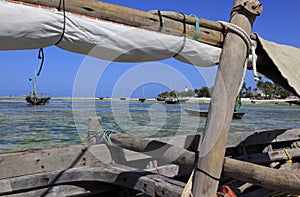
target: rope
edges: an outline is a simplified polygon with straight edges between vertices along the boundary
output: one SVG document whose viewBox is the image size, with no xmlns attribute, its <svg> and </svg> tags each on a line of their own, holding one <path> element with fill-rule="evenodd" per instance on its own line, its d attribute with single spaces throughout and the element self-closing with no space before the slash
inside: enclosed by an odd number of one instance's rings
<svg viewBox="0 0 300 197">
<path fill-rule="evenodd" d="M 190 16 L 194 17 L 195 21 L 195 26 L 196 30 L 195 34 L 193 38 L 194 40 L 198 40 L 200 33 L 200 23 L 199 18 L 195 15 L 191 14 Z"/>
<path fill-rule="evenodd" d="M 106 129 L 108 130 L 97 131 L 89 136 L 88 141 L 90 141 L 90 139 L 94 138 L 99 139 L 97 143 L 105 143 L 111 145 L 112 145 L 112 142 L 110 138 L 110 135 L 114 133 L 118 133 L 117 132 L 110 130 Z"/>
<path fill-rule="evenodd" d="M 112 143 L 110 137 L 111 133 L 112 134 L 117 132 L 110 130 L 104 130 L 103 132 L 102 130 L 102 135 L 99 141 L 99 143 L 103 143 L 104 142 L 110 145 L 112 145 Z"/>
<path fill-rule="evenodd" d="M 40 48 L 38 54 L 38 59 L 42 59 L 39 70 L 37 74 L 37 76 L 39 76 L 43 66 L 44 60 L 44 53 L 43 48 Z"/>
<path fill-rule="evenodd" d="M 193 170 L 189 178 L 187 183 L 184 188 L 182 192 L 181 197 L 191 197 L 189 196 L 193 197 L 192 190 L 192 182 L 194 174 L 194 170 Z"/>
<path fill-rule="evenodd" d="M 65 4 L 65 0 L 61 0 L 60 0 L 60 4 L 59 5 L 58 10 L 61 11 L 61 1 L 62 1 L 63 7 L 63 29 L 60 39 L 54 44 L 57 45 L 61 42 L 61 41 L 63 38 L 65 33 L 66 23 L 66 19 Z"/>
<path fill-rule="evenodd" d="M 159 11 L 158 9 L 157 11 L 159 18 L 160 24 L 159 31 L 160 33 L 163 27 L 163 19 L 161 13 L 160 9 Z"/>
<path fill-rule="evenodd" d="M 286 148 L 281 149 L 284 151 L 288 159 L 287 158 L 286 163 L 292 163 L 292 158 L 288 152 Z"/>
<path fill-rule="evenodd" d="M 224 26 L 225 26 L 241 37 L 244 41 L 247 47 L 247 57 L 249 53 L 251 50 L 252 60 L 252 64 L 254 76 L 254 80 L 256 81 L 260 79 L 257 76 L 256 60 L 255 49 L 255 45 L 246 32 L 240 27 L 234 24 L 222 21 L 218 21 Z M 238 90 L 237 95 L 238 95 L 240 91 L 241 91 L 245 80 L 248 62 L 248 58 L 246 58 L 244 64 L 243 73 L 240 84 Z"/>
<path fill-rule="evenodd" d="M 184 49 L 186 41 L 186 18 L 184 14 L 180 12 L 180 13 L 183 17 L 183 34 L 184 38 L 183 43 L 181 47 L 178 52 L 177 51 L 175 55 L 172 56 L 175 57 L 181 52 L 182 52 L 183 48 Z"/>
</svg>

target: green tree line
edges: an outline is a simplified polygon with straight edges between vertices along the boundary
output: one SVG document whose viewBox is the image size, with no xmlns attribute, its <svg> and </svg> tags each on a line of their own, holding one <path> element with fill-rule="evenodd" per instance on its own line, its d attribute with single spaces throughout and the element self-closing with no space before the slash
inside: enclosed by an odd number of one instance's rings
<svg viewBox="0 0 300 197">
<path fill-rule="evenodd" d="M 253 98 L 270 99 L 279 98 L 283 99 L 292 94 L 286 90 L 279 85 L 268 81 L 265 82 L 261 80 L 256 83 L 256 86 L 253 90 L 251 86 L 247 87 L 246 83 L 244 83 L 241 92 L 242 97 L 245 98 Z M 209 88 L 205 86 L 204 86 L 199 89 L 197 89 L 185 91 L 180 92 L 175 90 L 168 92 L 170 91 L 161 92 L 163 93 L 158 94 L 158 97 L 206 97 L 210 98 L 213 90 L 213 88 Z"/>
</svg>

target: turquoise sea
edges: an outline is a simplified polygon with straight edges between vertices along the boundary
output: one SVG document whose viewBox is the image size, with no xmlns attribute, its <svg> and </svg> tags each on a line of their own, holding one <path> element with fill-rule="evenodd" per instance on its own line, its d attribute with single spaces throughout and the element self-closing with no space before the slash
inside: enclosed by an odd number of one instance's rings
<svg viewBox="0 0 300 197">
<path fill-rule="evenodd" d="M 184 110 L 184 108 L 195 109 L 207 109 L 209 104 L 201 103 L 193 103 L 189 102 L 181 104 L 169 105 L 162 102 L 143 102 L 145 103 L 122 101 L 78 100 L 72 103 L 72 100 L 52 100 L 45 105 L 39 106 L 28 105 L 24 99 L 0 99 L 0 152 L 20 151 L 20 150 L 62 147 L 86 143 L 86 138 L 88 127 L 88 117 L 99 116 L 103 119 L 101 124 L 103 129 L 145 137 L 172 136 L 176 135 L 201 133 L 204 129 L 205 123 L 205 118 L 189 116 Z M 233 120 L 230 132 L 295 128 L 300 128 L 300 106 L 279 105 L 271 104 L 243 104 L 240 111 L 246 113 L 242 120 Z"/>
</svg>

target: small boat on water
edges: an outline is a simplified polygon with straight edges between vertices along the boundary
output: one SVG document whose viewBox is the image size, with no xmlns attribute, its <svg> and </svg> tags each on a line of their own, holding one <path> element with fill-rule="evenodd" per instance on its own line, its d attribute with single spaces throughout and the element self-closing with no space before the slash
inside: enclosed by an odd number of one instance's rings
<svg viewBox="0 0 300 197">
<path fill-rule="evenodd" d="M 145 97 L 141 97 L 140 96 L 139 101 L 142 102 L 146 101 L 146 98 Z"/>
<path fill-rule="evenodd" d="M 194 116 L 207 117 L 208 115 L 208 111 L 200 110 L 188 109 L 184 109 L 189 115 Z M 244 112 L 234 112 L 233 115 L 233 119 L 242 119 L 245 114 Z"/>
<path fill-rule="evenodd" d="M 291 104 L 289 105 L 300 105 L 300 99 L 296 100 L 288 100 L 284 102 Z"/>
<path fill-rule="evenodd" d="M 28 103 L 34 105 L 43 105 L 48 102 L 51 98 L 50 96 L 44 93 L 41 93 L 37 92 L 36 77 L 36 73 L 33 79 L 30 78 L 29 80 L 32 81 L 33 85 L 33 91 L 27 96 L 25 98 Z"/>
<path fill-rule="evenodd" d="M 144 87 L 143 90 L 142 95 L 139 99 L 139 101 L 142 102 L 146 101 L 146 98 L 144 96 Z"/>
<path fill-rule="evenodd" d="M 165 98 L 163 97 L 156 97 L 156 100 L 159 101 L 165 101 Z"/>
<path fill-rule="evenodd" d="M 165 103 L 167 104 L 171 104 L 184 103 L 189 100 L 187 99 L 175 97 L 167 97 L 169 98 L 165 98 Z"/>
</svg>

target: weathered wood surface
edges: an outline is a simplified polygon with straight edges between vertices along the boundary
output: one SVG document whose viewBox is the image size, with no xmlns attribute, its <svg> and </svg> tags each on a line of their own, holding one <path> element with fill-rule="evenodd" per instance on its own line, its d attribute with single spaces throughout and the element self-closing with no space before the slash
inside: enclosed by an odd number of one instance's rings
<svg viewBox="0 0 300 197">
<path fill-rule="evenodd" d="M 277 191 L 298 194 L 300 194 L 300 172 L 281 170 L 266 167 L 258 165 L 229 158 L 227 158 L 222 161 L 223 171 L 224 175 L 225 175 L 238 180 L 250 183 Z M 161 142 L 155 141 L 154 143 L 157 148 L 165 147 L 171 150 L 170 152 L 177 152 L 177 154 L 170 155 L 168 154 L 154 154 L 152 142 L 151 140 L 140 138 L 134 136 L 130 136 L 125 134 L 120 134 L 118 135 L 112 135 L 111 137 L 113 142 L 122 147 L 125 148 L 136 151 L 141 151 L 145 154 L 169 161 L 172 161 L 173 164 L 180 165 L 192 169 L 194 168 L 195 154 L 193 152 Z M 163 152 L 167 153 L 168 149 Z M 143 147 L 146 149 L 143 152 Z M 196 172 L 198 169 L 196 167 Z"/>
<path fill-rule="evenodd" d="M 129 188 L 143 192 L 145 194 L 152 196 L 180 196 L 181 193 L 184 186 L 183 182 L 178 181 L 149 172 L 141 171 L 127 171 L 118 166 L 102 164 L 97 167 L 88 167 L 90 168 L 82 167 L 74 168 L 61 171 L 56 171 L 46 172 L 10 178 L 0 180 L 1 190 L 0 195 L 4 195 L 29 191 L 35 189 L 39 189 L 56 185 L 60 185 L 64 184 L 69 185 L 73 185 L 85 188 L 89 190 L 93 188 L 101 187 L 102 183 L 112 183 L 112 184 Z M 43 196 L 48 192 L 47 191 L 41 196 Z"/>
<path fill-rule="evenodd" d="M 280 170 L 266 167 L 246 162 L 244 162 L 228 158 L 224 158 L 224 175 L 229 176 L 232 178 L 264 187 L 278 191 L 290 193 L 295 194 L 300 194 L 300 171 L 292 171 Z"/>
<path fill-rule="evenodd" d="M 209 114 L 206 122 L 205 129 L 198 159 L 195 164 L 199 170 L 195 171 L 193 182 L 193 196 L 198 197 L 209 197 L 214 196 L 217 190 L 222 170 L 226 144 L 229 132 L 236 99 L 238 94 L 238 90 L 245 60 L 248 54 L 247 44 L 245 42 L 241 37 L 229 30 L 226 36 L 221 55 L 213 92 L 209 107 Z M 231 23 L 241 27 L 249 36 L 252 29 L 252 24 L 254 21 L 256 16 L 250 13 L 243 6 L 243 8 L 234 12 L 231 16 L 230 24 Z M 235 0 L 234 7 L 250 3 L 259 2 L 256 0 L 252 0 L 247 2 L 243 0 Z"/>
<path fill-rule="evenodd" d="M 69 12 L 76 13 L 82 15 L 93 17 L 109 21 L 120 23 L 145 29 L 164 33 L 177 36 L 183 36 L 183 16 L 179 14 L 163 14 L 163 27 L 160 27 L 160 20 L 158 15 L 147 12 L 142 11 L 103 2 L 99 1 L 81 0 L 65 0 L 65 10 Z M 214 46 L 221 47 L 223 43 L 224 37 L 224 28 L 217 22 L 212 21 L 200 18 L 200 35 L 198 41 Z M 60 5 L 60 0 L 14 0 L 17 2 L 21 2 L 44 6 L 54 8 L 58 8 L 59 6 L 63 9 Z M 190 16 L 186 16 L 186 36 L 192 39 L 195 34 L 195 19 Z M 164 17 L 164 16 L 168 15 L 168 17 Z"/>
<path fill-rule="evenodd" d="M 145 169 L 154 158 L 143 154 L 125 150 L 117 147 L 108 147 L 102 144 L 88 147 L 84 145 L 73 146 L 64 148 L 58 148 L 39 150 L 30 150 L 21 152 L 7 153 L 0 154 L 0 179 L 34 173 L 57 170 L 66 169 L 71 167 L 92 166 L 97 166 L 99 162 L 108 163 L 114 162 L 115 163 L 128 166 L 137 169 Z M 228 138 L 227 147 L 228 150 L 232 148 L 239 147 L 251 146 L 256 147 L 261 145 L 285 142 L 285 144 L 296 142 L 300 140 L 300 129 L 293 129 L 289 130 L 277 130 L 267 131 L 245 132 L 231 133 Z M 192 145 L 193 140 L 199 140 L 199 136 L 176 136 L 170 137 L 158 138 L 155 140 L 172 144 L 187 149 Z M 257 160 L 265 160 L 269 153 L 259 153 L 260 157 L 251 157 L 251 162 L 257 162 Z M 160 166 L 168 163 L 168 162 L 157 160 L 158 166 Z M 167 174 L 171 176 L 176 174 L 176 171 L 172 172 L 170 170 Z M 146 144 L 143 144 L 142 151 Z M 293 151 L 292 149 L 290 154 L 293 155 Z M 240 159 L 245 159 L 245 157 L 240 157 Z M 78 157 L 83 153 L 82 157 Z"/>
</svg>

